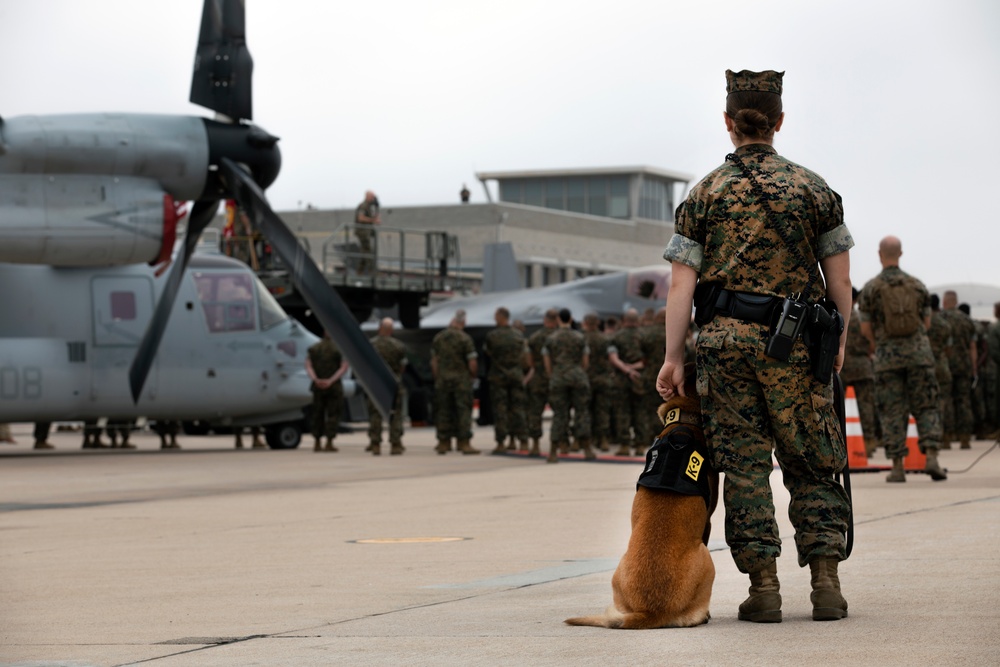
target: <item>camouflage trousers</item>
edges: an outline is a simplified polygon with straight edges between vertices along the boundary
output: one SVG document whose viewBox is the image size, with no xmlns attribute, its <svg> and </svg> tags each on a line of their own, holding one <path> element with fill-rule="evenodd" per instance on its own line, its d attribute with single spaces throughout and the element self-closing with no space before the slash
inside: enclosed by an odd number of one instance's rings
<svg viewBox="0 0 1000 667">
<path fill-rule="evenodd" d="M 526 421 L 527 399 L 527 393 L 521 377 L 509 377 L 501 375 L 493 375 L 489 380 L 490 398 L 494 416 L 494 429 L 496 442 L 503 442 L 511 435 L 520 440 L 528 439 L 528 430 Z"/>
<path fill-rule="evenodd" d="M 533 382 L 529 384 L 527 394 L 527 400 L 526 421 L 528 436 L 532 438 L 541 438 L 543 434 L 542 423 L 542 416 L 548 400 L 547 378 L 542 385 Z"/>
<path fill-rule="evenodd" d="M 864 379 L 850 383 L 854 390 L 863 437 L 867 447 L 873 441 L 880 441 L 882 436 L 876 402 L 875 383 L 872 379 Z"/>
<path fill-rule="evenodd" d="M 647 388 L 647 392 L 642 395 L 640 405 L 639 417 L 640 429 L 637 429 L 637 446 L 640 445 L 647 450 L 661 431 L 663 426 L 657 414 L 657 410 L 664 400 L 655 390 L 656 377 L 652 377 L 644 379 L 644 384 Z"/>
<path fill-rule="evenodd" d="M 460 381 L 439 381 L 435 383 L 434 410 L 434 417 L 438 441 L 454 439 L 459 441 L 472 439 L 472 422 L 473 394 L 470 382 L 464 379 Z"/>
<path fill-rule="evenodd" d="M 938 396 L 939 407 L 942 424 L 942 430 L 943 434 L 952 434 L 955 432 L 954 415 L 954 405 L 951 394 L 952 380 L 952 375 L 946 363 L 943 368 L 936 366 L 936 377 L 939 389 Z"/>
<path fill-rule="evenodd" d="M 344 397 L 342 384 L 338 382 L 330 388 L 325 390 L 313 390 L 312 419 L 312 435 L 317 439 L 324 436 L 332 440 L 336 437 L 344 406 Z"/>
<path fill-rule="evenodd" d="M 648 447 L 650 443 L 643 441 L 644 426 L 643 413 L 643 395 L 635 393 L 631 388 L 631 382 L 626 381 L 618 383 L 611 402 L 611 412 L 615 425 L 614 429 L 617 440 L 616 444 L 632 447 Z"/>
<path fill-rule="evenodd" d="M 744 573 L 760 571 L 780 555 L 781 545 L 769 479 L 773 470 L 772 451 L 781 467 L 783 482 L 790 495 L 789 517 L 795 529 L 795 543 L 800 567 L 819 556 L 844 560 L 850 503 L 843 487 L 834 480 L 834 474 L 842 470 L 846 461 L 846 446 L 834 408 L 832 384 L 822 385 L 811 376 L 807 348 L 798 340 L 787 363 L 778 362 L 763 355 L 769 328 L 721 316 L 703 328 L 697 342 L 698 388 L 702 403 L 706 436 L 713 466 L 724 474 L 723 499 L 726 510 L 725 535 L 737 568 Z"/>
<path fill-rule="evenodd" d="M 388 421 L 389 443 L 394 446 L 402 445 L 403 423 L 403 406 L 405 402 L 405 389 L 400 385 L 392 408 L 392 412 Z M 381 444 L 383 425 L 383 418 L 371 398 L 366 396 L 369 419 L 368 435 L 370 444 L 377 445 Z"/>
<path fill-rule="evenodd" d="M 359 242 L 358 273 L 369 273 L 374 266 L 374 239 L 375 233 L 371 226 L 372 225 L 360 224 L 354 229 Z"/>
<path fill-rule="evenodd" d="M 883 432 L 883 441 L 888 459 L 904 457 L 908 451 L 906 443 L 909 417 L 912 413 L 916 422 L 920 450 L 925 453 L 928 448 L 940 449 L 942 431 L 936 374 L 932 365 L 885 371 L 879 371 L 876 375 L 876 390 L 879 413 Z"/>
<path fill-rule="evenodd" d="M 553 412 L 552 422 L 550 432 L 550 441 L 555 444 L 569 444 L 569 439 L 571 409 L 573 420 L 573 437 L 578 440 L 591 438 L 591 418 L 589 410 L 591 395 L 589 383 L 585 379 L 579 383 L 565 383 L 554 382 L 550 385 L 549 402 Z"/>
<path fill-rule="evenodd" d="M 614 390 L 608 384 L 591 382 L 591 397 L 589 409 L 591 417 L 591 435 L 596 440 L 605 439 L 609 442 L 612 441 L 611 432 L 611 415 L 610 408 Z"/>
<path fill-rule="evenodd" d="M 952 368 L 952 384 L 950 393 L 953 407 L 954 429 L 951 435 L 957 438 L 961 438 L 965 436 L 971 436 L 974 426 L 974 421 L 972 405 L 972 374 L 966 370 L 956 371 Z"/>
</svg>

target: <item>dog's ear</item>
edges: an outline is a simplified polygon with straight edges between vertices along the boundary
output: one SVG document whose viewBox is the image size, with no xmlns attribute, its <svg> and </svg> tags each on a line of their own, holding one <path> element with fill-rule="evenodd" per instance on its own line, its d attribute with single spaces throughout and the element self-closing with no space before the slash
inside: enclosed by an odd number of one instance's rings
<svg viewBox="0 0 1000 667">
<path fill-rule="evenodd" d="M 657 409 L 657 413 L 660 425 L 662 426 L 664 423 L 666 412 L 668 408 L 667 403 L 662 403 Z"/>
</svg>

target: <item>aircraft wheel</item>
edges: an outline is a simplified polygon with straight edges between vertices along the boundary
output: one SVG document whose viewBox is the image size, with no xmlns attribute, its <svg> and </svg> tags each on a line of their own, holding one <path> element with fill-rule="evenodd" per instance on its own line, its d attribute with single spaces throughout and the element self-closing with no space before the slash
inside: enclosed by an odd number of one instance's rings
<svg viewBox="0 0 1000 667">
<path fill-rule="evenodd" d="M 301 441 L 302 431 L 300 425 L 294 422 L 285 422 L 281 423 L 265 426 L 265 439 L 269 447 L 273 449 L 293 449 L 298 447 Z"/>
<path fill-rule="evenodd" d="M 209 434 L 210 428 L 208 422 L 200 421 L 185 421 L 181 424 L 184 435 L 194 436 L 204 436 Z"/>
</svg>

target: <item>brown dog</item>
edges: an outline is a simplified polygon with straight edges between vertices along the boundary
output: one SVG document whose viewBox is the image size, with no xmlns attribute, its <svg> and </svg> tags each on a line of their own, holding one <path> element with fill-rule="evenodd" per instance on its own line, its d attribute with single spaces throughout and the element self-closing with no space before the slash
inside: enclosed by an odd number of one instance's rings
<svg viewBox="0 0 1000 667">
<path fill-rule="evenodd" d="M 705 474 L 710 492 L 708 502 L 702 495 L 688 495 L 669 490 L 639 486 L 634 499 L 631 516 L 632 531 L 627 550 L 612 578 L 613 604 L 601 615 L 566 619 L 566 624 L 628 629 L 697 626 L 710 620 L 709 605 L 715 570 L 707 545 L 711 528 L 710 518 L 718 499 L 718 473 L 709 468 L 703 435 L 699 400 L 690 386 L 687 396 L 676 396 L 659 407 L 658 414 L 665 427 L 660 435 L 661 439 L 675 429 L 684 429 L 685 439 L 692 433 L 697 454 L 686 454 L 684 474 L 693 479 Z M 656 457 L 648 454 L 643 477 L 653 468 Z"/>
</svg>

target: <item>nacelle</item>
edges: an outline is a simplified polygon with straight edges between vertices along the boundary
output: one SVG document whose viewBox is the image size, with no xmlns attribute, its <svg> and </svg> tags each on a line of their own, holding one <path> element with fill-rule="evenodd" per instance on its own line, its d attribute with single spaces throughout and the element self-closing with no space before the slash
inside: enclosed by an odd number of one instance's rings
<svg viewBox="0 0 1000 667">
<path fill-rule="evenodd" d="M 174 198 L 164 192 L 156 181 L 134 178 L 86 175 L 24 175 L 0 175 L 0 262 L 40 264 L 81 267 L 118 265 L 147 262 L 156 263 L 169 259 L 176 237 L 177 213 Z"/>
</svg>

